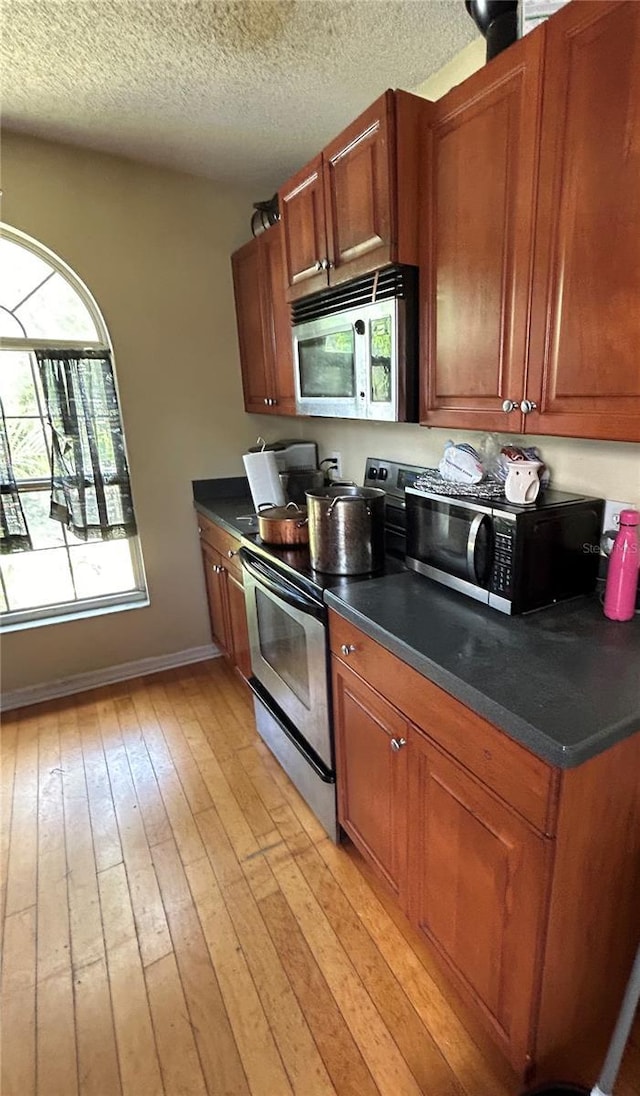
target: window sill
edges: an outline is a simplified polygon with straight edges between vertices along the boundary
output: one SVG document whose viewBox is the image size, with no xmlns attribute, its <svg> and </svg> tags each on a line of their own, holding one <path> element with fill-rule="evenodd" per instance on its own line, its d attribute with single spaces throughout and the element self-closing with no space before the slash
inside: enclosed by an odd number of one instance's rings
<svg viewBox="0 0 640 1096">
<path fill-rule="evenodd" d="M 56 613 L 52 613 L 50 607 L 42 610 L 42 616 L 35 615 L 37 610 L 33 611 L 34 615 L 27 619 L 11 621 L 7 619 L 9 614 L 5 614 L 0 620 L 0 634 L 4 635 L 15 632 L 22 631 L 44 626 L 67 623 L 134 609 L 146 608 L 151 604 L 147 592 L 140 591 L 131 593 L 121 600 L 113 601 L 108 604 L 101 602 L 95 602 L 82 608 L 70 609 Z"/>
</svg>

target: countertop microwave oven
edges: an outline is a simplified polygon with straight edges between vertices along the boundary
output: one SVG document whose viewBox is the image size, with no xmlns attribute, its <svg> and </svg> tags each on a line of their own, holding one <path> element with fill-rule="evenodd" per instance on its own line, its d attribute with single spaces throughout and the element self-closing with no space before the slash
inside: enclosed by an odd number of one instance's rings
<svg viewBox="0 0 640 1096">
<path fill-rule="evenodd" d="M 418 386 L 417 269 L 405 266 L 394 266 L 295 302 L 292 306 L 292 330 L 296 408 L 297 414 L 383 421 L 417 421 Z"/>
<path fill-rule="evenodd" d="M 507 614 L 526 613 L 594 590 L 598 573 L 600 536 L 604 501 L 547 489 L 532 505 L 517 505 L 502 501 L 449 496 L 421 491 L 415 487 L 406 487 L 406 565 L 416 571 Z"/>
</svg>

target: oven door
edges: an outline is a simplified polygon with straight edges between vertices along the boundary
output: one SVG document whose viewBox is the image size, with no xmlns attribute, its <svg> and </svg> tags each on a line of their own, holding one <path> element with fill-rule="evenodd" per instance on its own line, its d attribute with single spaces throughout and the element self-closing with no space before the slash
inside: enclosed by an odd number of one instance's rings
<svg viewBox="0 0 640 1096">
<path fill-rule="evenodd" d="M 491 507 L 407 488 L 405 494 L 406 502 L 407 536 L 406 562 L 409 567 L 452 588 L 488 604 L 494 553 L 493 521 Z"/>
<path fill-rule="evenodd" d="M 334 768 L 330 727 L 328 686 L 328 666 L 326 642 L 326 609 L 292 583 L 277 569 L 243 547 L 240 553 L 244 574 L 244 584 L 250 645 L 252 673 L 288 719 L 301 737 L 329 769 Z"/>
</svg>

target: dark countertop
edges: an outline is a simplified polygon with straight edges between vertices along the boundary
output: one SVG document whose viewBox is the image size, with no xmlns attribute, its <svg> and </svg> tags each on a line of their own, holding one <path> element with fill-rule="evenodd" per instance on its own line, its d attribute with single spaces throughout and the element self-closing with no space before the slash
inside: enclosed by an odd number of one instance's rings
<svg viewBox="0 0 640 1096">
<path fill-rule="evenodd" d="M 233 535 L 240 536 L 257 531 L 258 525 L 247 479 L 243 477 L 237 477 L 226 479 L 193 481 L 194 508 L 206 517 L 220 525 Z"/>
<path fill-rule="evenodd" d="M 640 617 L 621 624 L 604 619 L 598 596 L 580 598 L 524 616 L 508 617 L 410 571 L 403 572 L 343 583 L 323 593 L 326 604 L 437 685 L 547 761 L 561 768 L 572 768 L 640 729 Z M 195 508 L 236 536 L 255 534 L 257 526 L 246 479 L 194 482 Z"/>
<path fill-rule="evenodd" d="M 439 686 L 545 760 L 561 768 L 572 768 L 640 729 L 640 617 L 622 624 L 606 620 L 597 595 L 572 600 L 528 615 L 508 617 L 407 570 L 403 574 L 384 576 L 325 596 L 326 604 Z"/>
</svg>

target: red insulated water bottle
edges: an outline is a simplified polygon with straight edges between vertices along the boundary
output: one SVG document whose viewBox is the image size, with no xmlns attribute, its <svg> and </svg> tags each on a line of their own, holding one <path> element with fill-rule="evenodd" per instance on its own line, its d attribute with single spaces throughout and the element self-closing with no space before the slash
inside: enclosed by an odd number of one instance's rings
<svg viewBox="0 0 640 1096">
<path fill-rule="evenodd" d="M 625 509 L 620 512 L 620 527 L 615 539 L 610 557 L 604 599 L 604 615 L 612 620 L 623 621 L 631 620 L 635 612 L 640 562 L 640 544 L 638 538 L 638 526 L 640 522 L 640 511 L 633 509 Z"/>
</svg>

